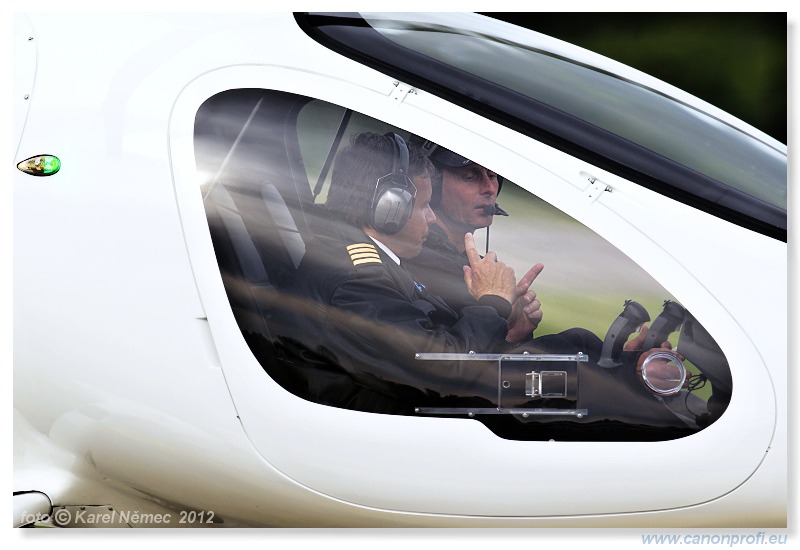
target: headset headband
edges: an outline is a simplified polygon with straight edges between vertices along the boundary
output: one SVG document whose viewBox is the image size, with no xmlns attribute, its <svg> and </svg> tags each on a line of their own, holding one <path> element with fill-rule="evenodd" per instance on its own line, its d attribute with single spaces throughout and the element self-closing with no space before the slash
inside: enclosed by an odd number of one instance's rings
<svg viewBox="0 0 800 550">
<path fill-rule="evenodd" d="M 405 177 L 408 177 L 409 165 L 409 151 L 406 143 L 401 136 L 393 132 L 390 132 L 384 135 L 391 138 L 394 148 L 392 171 L 391 174 L 400 174 Z"/>
</svg>

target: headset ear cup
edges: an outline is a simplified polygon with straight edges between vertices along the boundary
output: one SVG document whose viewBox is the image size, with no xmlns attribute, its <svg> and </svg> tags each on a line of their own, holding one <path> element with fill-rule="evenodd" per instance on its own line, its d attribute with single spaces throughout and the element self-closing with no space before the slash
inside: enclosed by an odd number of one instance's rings
<svg viewBox="0 0 800 550">
<path fill-rule="evenodd" d="M 399 232 L 410 218 L 413 211 L 414 197 L 407 189 L 394 185 L 390 182 L 379 186 L 373 199 L 372 212 L 372 226 L 378 231 L 385 234 L 394 234 Z"/>
<path fill-rule="evenodd" d="M 371 207 L 371 224 L 378 231 L 385 234 L 394 234 L 400 232 L 412 215 L 416 191 L 412 181 L 408 178 L 409 162 L 409 152 L 406 144 L 402 137 L 395 133 L 391 132 L 384 135 L 390 139 L 393 147 L 392 172 L 377 181 Z"/>
</svg>

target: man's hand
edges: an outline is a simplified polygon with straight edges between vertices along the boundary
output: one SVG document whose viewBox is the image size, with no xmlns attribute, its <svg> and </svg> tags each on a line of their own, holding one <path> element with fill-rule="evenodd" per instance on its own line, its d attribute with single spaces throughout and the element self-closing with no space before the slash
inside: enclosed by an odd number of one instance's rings
<svg viewBox="0 0 800 550">
<path fill-rule="evenodd" d="M 464 280 L 469 291 L 477 301 L 484 295 L 494 295 L 502 297 L 512 304 L 516 301 L 517 296 L 515 276 L 512 268 L 497 260 L 495 252 L 489 251 L 485 257 L 481 258 L 474 243 L 473 235 L 468 232 L 465 236 L 465 249 L 470 265 L 464 267 Z"/>
<path fill-rule="evenodd" d="M 643 344 L 648 331 L 648 326 L 643 324 L 640 329 L 639 333 L 633 338 L 624 344 L 623 350 L 628 351 L 635 351 L 640 350 Z"/>
<path fill-rule="evenodd" d="M 543 264 L 537 263 L 519 281 L 516 286 L 517 298 L 513 304 L 511 316 L 508 321 L 509 330 L 506 339 L 511 343 L 517 343 L 528 339 L 539 324 L 543 317 L 540 301 L 536 297 L 536 292 L 529 289 L 533 282 L 544 268 Z"/>
<path fill-rule="evenodd" d="M 544 265 L 540 263 L 536 263 L 520 280 L 516 286 L 517 299 L 514 304 L 520 308 L 521 314 L 525 316 L 533 325 L 534 331 L 544 316 L 541 310 L 541 304 L 537 297 L 536 292 L 530 289 L 533 282 L 544 269 Z"/>
<path fill-rule="evenodd" d="M 675 388 L 675 384 L 680 381 L 681 375 L 680 369 L 673 361 L 666 359 L 658 359 L 648 363 L 648 379 L 652 385 L 661 390 L 667 391 Z M 642 368 L 646 359 L 654 354 L 658 352 L 668 352 L 681 361 L 686 360 L 682 355 L 672 350 L 672 345 L 669 341 L 664 341 L 659 348 L 653 348 L 645 352 L 637 359 L 636 372 L 643 385 L 647 386 L 644 381 L 642 373 Z M 625 351 L 635 351 L 640 349 L 648 331 L 647 325 L 643 325 L 639 334 L 624 345 Z M 685 380 L 683 386 L 686 387 L 689 380 Z"/>
</svg>

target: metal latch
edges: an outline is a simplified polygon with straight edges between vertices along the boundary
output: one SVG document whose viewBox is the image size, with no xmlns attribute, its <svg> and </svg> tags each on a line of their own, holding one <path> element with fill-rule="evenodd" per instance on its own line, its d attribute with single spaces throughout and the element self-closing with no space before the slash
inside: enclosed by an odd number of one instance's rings
<svg viewBox="0 0 800 550">
<path fill-rule="evenodd" d="M 542 371 L 540 372 L 531 372 L 526 375 L 526 385 L 525 392 L 527 396 L 537 398 L 566 398 L 568 393 L 567 382 L 567 371 Z"/>
<path fill-rule="evenodd" d="M 394 100 L 397 105 L 401 104 L 409 94 L 417 94 L 416 89 L 410 86 L 399 81 L 393 81 L 393 87 L 389 96 L 390 98 Z"/>
<path fill-rule="evenodd" d="M 589 203 L 593 203 L 598 200 L 603 193 L 612 191 L 611 187 L 593 177 L 589 177 L 590 186 L 584 191 L 584 195 Z"/>
</svg>

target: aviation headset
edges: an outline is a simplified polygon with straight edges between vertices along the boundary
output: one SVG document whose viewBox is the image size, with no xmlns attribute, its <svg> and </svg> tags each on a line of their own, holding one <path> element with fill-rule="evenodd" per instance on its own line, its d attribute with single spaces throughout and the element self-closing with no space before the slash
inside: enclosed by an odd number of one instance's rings
<svg viewBox="0 0 800 550">
<path fill-rule="evenodd" d="M 409 152 L 405 141 L 396 133 L 391 132 L 384 135 L 391 138 L 393 149 L 392 172 L 377 180 L 371 204 L 370 219 L 371 225 L 378 231 L 385 234 L 394 234 L 399 232 L 411 217 L 417 190 L 408 174 L 409 168 Z"/>
</svg>

